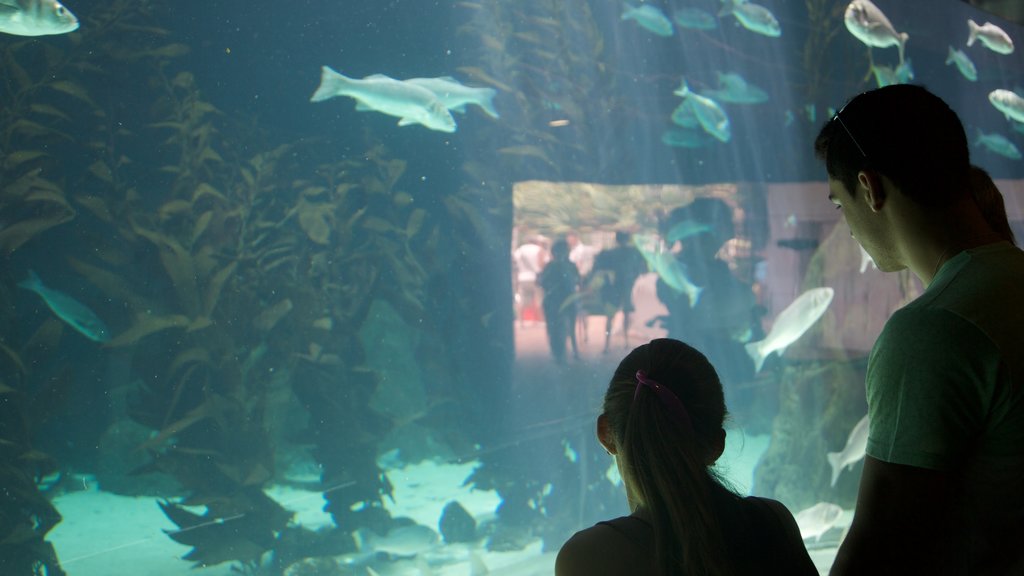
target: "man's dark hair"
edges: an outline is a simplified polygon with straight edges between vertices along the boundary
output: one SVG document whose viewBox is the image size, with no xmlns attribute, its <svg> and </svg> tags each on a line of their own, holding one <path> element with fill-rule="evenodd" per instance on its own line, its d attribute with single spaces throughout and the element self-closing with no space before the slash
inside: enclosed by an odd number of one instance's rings
<svg viewBox="0 0 1024 576">
<path fill-rule="evenodd" d="M 906 195 L 922 206 L 938 206 L 968 191 L 968 179 L 970 164 L 967 138 L 958 116 L 944 101 L 921 86 L 898 84 L 866 92 L 855 97 L 822 128 L 815 141 L 815 154 L 825 162 L 827 174 L 841 182 L 848 191 L 853 191 L 857 183 L 857 172 L 866 169 L 873 169 L 886 176 Z"/>
</svg>

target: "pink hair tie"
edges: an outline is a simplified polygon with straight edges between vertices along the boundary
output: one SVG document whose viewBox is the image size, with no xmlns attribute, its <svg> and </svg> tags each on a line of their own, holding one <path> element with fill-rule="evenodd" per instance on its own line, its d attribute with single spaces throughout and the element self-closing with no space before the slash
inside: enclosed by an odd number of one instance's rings
<svg viewBox="0 0 1024 576">
<path fill-rule="evenodd" d="M 669 389 L 658 382 L 647 377 L 647 373 L 643 370 L 637 370 L 636 375 L 637 384 L 634 394 L 633 403 L 635 403 L 641 387 L 646 387 L 650 389 L 657 395 L 659 399 L 688 430 L 692 430 L 692 423 L 689 417 L 688 413 L 680 399 Z"/>
</svg>

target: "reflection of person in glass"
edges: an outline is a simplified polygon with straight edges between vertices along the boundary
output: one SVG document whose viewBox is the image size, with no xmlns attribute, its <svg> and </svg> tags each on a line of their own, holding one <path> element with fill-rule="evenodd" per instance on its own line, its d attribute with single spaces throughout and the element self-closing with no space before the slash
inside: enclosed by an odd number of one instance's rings
<svg viewBox="0 0 1024 576">
<path fill-rule="evenodd" d="M 610 348 L 612 324 L 615 316 L 620 309 L 623 313 L 623 331 L 625 348 L 629 349 L 629 326 L 630 316 L 634 308 L 632 300 L 632 290 L 637 278 L 646 271 L 646 265 L 642 255 L 631 243 L 632 234 L 624 231 L 619 231 L 615 234 L 616 246 L 602 251 L 595 257 L 591 278 L 588 282 L 588 288 L 597 290 L 603 312 L 606 317 L 605 340 L 604 353 L 608 353 Z"/>
<path fill-rule="evenodd" d="M 691 282 L 703 290 L 694 304 L 689 295 L 671 288 L 661 277 L 657 283 L 657 295 L 668 311 L 667 318 L 662 319 L 669 337 L 685 341 L 704 351 L 713 364 L 719 367 L 725 382 L 747 381 L 753 378 L 753 364 L 742 345 L 759 331 L 752 320 L 755 300 L 751 286 L 736 279 L 726 263 L 716 256 L 724 243 L 735 235 L 731 207 L 722 200 L 714 198 L 698 198 L 690 204 L 673 210 L 662 224 L 662 237 L 673 243 L 678 239 L 683 245 L 676 257 Z"/>
<path fill-rule="evenodd" d="M 566 354 L 566 338 L 570 338 L 574 358 L 579 359 L 577 342 L 574 329 L 574 322 L 576 315 L 576 304 L 573 298 L 576 294 L 580 281 L 580 275 L 576 265 L 569 258 L 569 246 L 565 240 L 558 240 L 553 245 L 551 251 L 552 260 L 547 264 L 538 276 L 538 283 L 544 293 L 542 302 L 549 344 L 554 360 L 560 364 L 564 363 Z"/>
</svg>

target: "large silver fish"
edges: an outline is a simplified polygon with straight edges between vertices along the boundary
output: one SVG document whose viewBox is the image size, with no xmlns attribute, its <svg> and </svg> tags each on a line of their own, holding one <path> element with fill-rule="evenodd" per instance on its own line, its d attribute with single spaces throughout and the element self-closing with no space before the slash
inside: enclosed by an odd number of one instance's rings
<svg viewBox="0 0 1024 576">
<path fill-rule="evenodd" d="M 323 66 L 320 85 L 311 97 L 313 103 L 339 96 L 349 96 L 357 100 L 357 110 L 363 111 L 372 110 L 400 118 L 399 125 L 420 124 L 431 129 L 448 133 L 456 131 L 456 124 L 447 108 L 431 91 L 426 88 L 394 79 L 380 74 L 370 76 L 360 80 L 346 77 L 327 66 Z"/>
<path fill-rule="evenodd" d="M 673 93 L 683 98 L 689 103 L 691 110 L 702 128 L 709 134 L 723 142 L 728 142 L 731 138 L 730 122 L 728 116 L 718 103 L 712 99 L 692 92 L 684 79 L 680 88 Z"/>
<path fill-rule="evenodd" d="M 866 414 L 854 427 L 849 434 L 844 448 L 839 452 L 827 452 L 827 459 L 832 469 L 831 486 L 834 487 L 841 472 L 845 468 L 850 469 L 865 456 L 869 429 L 869 421 Z"/>
<path fill-rule="evenodd" d="M 795 514 L 796 521 L 803 539 L 813 538 L 817 541 L 820 537 L 837 523 L 842 513 L 842 508 L 835 504 L 824 502 L 820 502 Z"/>
<path fill-rule="evenodd" d="M 903 63 L 905 46 L 909 37 L 907 33 L 898 33 L 883 12 L 869 0 L 854 0 L 847 6 L 844 16 L 845 25 L 851 34 L 869 47 L 885 48 L 895 45 L 899 51 L 899 62 Z"/>
<path fill-rule="evenodd" d="M 739 73 L 727 73 L 717 72 L 719 89 L 706 91 L 703 94 L 714 99 L 735 104 L 756 104 L 766 102 L 770 96 L 762 89 L 747 82 Z"/>
<path fill-rule="evenodd" d="M 34 36 L 62 34 L 76 30 L 79 25 L 77 18 L 63 5 L 55 0 L 0 0 L 0 32 L 23 36 Z"/>
<path fill-rule="evenodd" d="M 722 0 L 725 4 L 720 12 L 719 16 L 731 14 L 736 17 L 740 24 L 750 31 L 770 37 L 781 37 L 781 28 L 773 13 L 763 6 L 744 0 Z"/>
<path fill-rule="evenodd" d="M 36 273 L 30 270 L 28 278 L 18 284 L 19 286 L 38 294 L 52 311 L 62 320 L 83 335 L 91 340 L 102 343 L 110 340 L 110 336 L 104 324 L 93 311 L 73 298 L 59 291 L 47 288 Z"/>
<path fill-rule="evenodd" d="M 500 118 L 492 101 L 497 92 L 491 88 L 479 88 L 465 86 L 452 77 L 438 77 L 436 78 L 414 78 L 405 80 L 406 83 L 423 87 L 433 93 L 446 108 L 464 114 L 466 104 L 473 104 L 478 106 L 486 113 L 493 118 Z"/>
<path fill-rule="evenodd" d="M 967 46 L 970 47 L 978 40 L 984 45 L 993 51 L 1002 54 L 1011 54 L 1014 50 L 1014 46 L 1011 38 L 1005 31 L 991 22 L 987 22 L 980 26 L 970 18 L 967 23 L 969 28 L 969 37 L 967 41 Z"/>
<path fill-rule="evenodd" d="M 834 290 L 829 287 L 811 289 L 803 293 L 780 313 L 776 318 L 767 336 L 762 340 L 745 344 L 746 350 L 754 362 L 756 371 L 760 371 L 767 356 L 774 352 L 783 353 L 787 347 L 798 339 L 822 316 L 829 306 L 834 296 Z"/>
<path fill-rule="evenodd" d="M 1020 123 L 1024 123 L 1024 98 L 1013 91 L 1004 89 L 996 89 L 989 93 L 988 98 L 991 104 L 1008 118 Z"/>
</svg>

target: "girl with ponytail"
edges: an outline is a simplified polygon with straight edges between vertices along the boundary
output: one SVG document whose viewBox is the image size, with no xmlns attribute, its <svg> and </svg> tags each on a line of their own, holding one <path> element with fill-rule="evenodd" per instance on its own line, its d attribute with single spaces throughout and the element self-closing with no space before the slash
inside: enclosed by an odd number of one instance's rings
<svg viewBox="0 0 1024 576">
<path fill-rule="evenodd" d="M 678 576 L 817 575 L 791 513 L 778 501 L 754 497 L 742 498 L 724 485 L 711 468 L 724 449 L 726 409 L 721 385 L 716 371 L 703 354 L 678 340 L 658 339 L 635 349 L 621 361 L 611 380 L 597 424 L 598 440 L 615 459 L 624 482 L 631 515 L 603 522 L 575 534 L 560 550 L 556 564 L 556 576 Z"/>
</svg>

